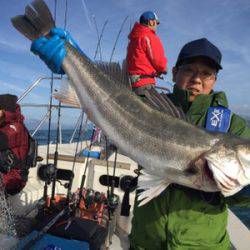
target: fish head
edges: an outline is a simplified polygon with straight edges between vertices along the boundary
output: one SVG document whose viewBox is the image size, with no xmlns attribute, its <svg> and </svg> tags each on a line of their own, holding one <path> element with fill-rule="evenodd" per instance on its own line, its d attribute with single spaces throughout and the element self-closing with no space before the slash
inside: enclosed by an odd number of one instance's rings
<svg viewBox="0 0 250 250">
<path fill-rule="evenodd" d="M 229 196 L 234 194 L 241 190 L 245 186 L 250 184 L 250 141 L 248 140 L 237 138 L 230 138 L 232 139 L 221 144 L 216 146 L 205 155 L 205 159 L 207 160 L 208 166 L 212 173 L 215 181 L 219 189 L 224 196 Z"/>
</svg>

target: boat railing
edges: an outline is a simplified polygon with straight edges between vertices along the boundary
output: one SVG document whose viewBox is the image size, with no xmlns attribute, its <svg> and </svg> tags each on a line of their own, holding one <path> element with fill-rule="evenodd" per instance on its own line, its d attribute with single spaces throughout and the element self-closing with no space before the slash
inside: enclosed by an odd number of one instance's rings
<svg viewBox="0 0 250 250">
<path fill-rule="evenodd" d="M 27 107 L 42 108 L 47 107 L 47 111 L 46 112 L 42 117 L 35 128 L 34 129 L 31 134 L 33 136 L 37 133 L 43 124 L 49 119 L 50 113 L 51 111 L 59 108 L 72 109 L 79 109 L 78 107 L 67 105 L 57 105 L 51 104 L 53 105 L 43 104 L 25 103 L 21 103 L 21 101 L 25 98 L 37 87 L 38 87 L 41 82 L 45 80 L 61 80 L 64 78 L 60 77 L 54 77 L 44 76 L 38 78 L 31 84 L 28 87 L 18 99 L 17 103 L 21 105 L 23 107 Z M 82 115 L 81 116 L 81 112 L 74 127 L 72 135 L 70 139 L 69 143 L 72 143 L 75 135 L 80 123 Z M 61 122 L 59 124 L 59 142 L 62 143 L 62 139 Z"/>
<path fill-rule="evenodd" d="M 30 85 L 27 89 L 28 90 L 25 90 L 23 94 L 19 97 L 17 102 L 20 103 L 33 89 L 39 85 L 40 82 L 41 84 L 41 81 L 46 80 L 56 80 L 60 79 L 59 80 L 63 78 L 59 77 L 55 77 L 51 78 L 53 77 L 43 76 L 45 77 L 40 77 Z"/>
</svg>

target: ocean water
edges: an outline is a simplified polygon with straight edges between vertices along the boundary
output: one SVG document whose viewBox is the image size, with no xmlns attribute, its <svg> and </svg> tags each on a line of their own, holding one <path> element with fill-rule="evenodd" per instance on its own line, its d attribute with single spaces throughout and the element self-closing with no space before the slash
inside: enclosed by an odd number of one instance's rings
<svg viewBox="0 0 250 250">
<path fill-rule="evenodd" d="M 34 137 L 37 140 L 39 145 L 46 145 L 48 141 L 48 131 L 46 130 L 38 130 Z M 73 133 L 73 130 L 62 130 L 62 143 L 69 143 Z M 57 137 L 57 131 L 55 130 L 51 130 L 50 135 L 50 140 L 49 138 L 50 143 L 56 143 Z M 92 130 L 88 130 L 82 134 L 81 137 L 82 138 L 86 140 L 91 139 L 92 134 Z M 78 131 L 76 131 L 73 141 L 76 142 L 78 139 Z"/>
<path fill-rule="evenodd" d="M 250 230 L 250 205 L 249 208 L 244 208 L 230 207 L 233 211 L 242 221 Z M 37 140 L 39 145 L 46 145 L 48 140 L 47 137 L 47 133 L 49 133 L 45 130 L 41 130 L 40 132 L 39 130 L 35 136 L 35 137 Z M 64 143 L 68 143 L 70 140 L 73 133 L 73 130 L 62 130 L 62 142 Z M 56 143 L 56 130 L 52 130 L 51 133 L 50 142 L 55 143 Z M 88 130 L 82 135 L 84 139 L 90 139 L 92 134 L 92 130 Z M 248 196 L 250 200 L 250 185 L 249 187 L 244 189 L 242 192 Z M 75 135 L 74 141 L 77 141 L 78 133 L 77 131 Z"/>
</svg>

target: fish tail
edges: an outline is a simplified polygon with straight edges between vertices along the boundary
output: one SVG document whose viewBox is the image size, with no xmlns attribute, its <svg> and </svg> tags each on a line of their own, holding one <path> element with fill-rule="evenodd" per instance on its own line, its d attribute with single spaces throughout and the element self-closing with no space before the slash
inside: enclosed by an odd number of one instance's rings
<svg viewBox="0 0 250 250">
<path fill-rule="evenodd" d="M 143 179 L 139 178 L 138 183 L 138 189 L 142 189 L 143 191 L 140 192 L 138 196 L 139 206 L 143 206 L 144 205 L 154 198 L 156 197 L 167 188 L 170 183 L 170 182 L 168 179 L 152 175 L 147 174 L 145 171 L 142 171 L 142 175 Z"/>
<path fill-rule="evenodd" d="M 26 37 L 31 40 L 34 40 L 42 36 L 47 36 L 51 29 L 55 27 L 55 23 L 51 13 L 48 7 L 44 1 L 42 0 L 34 0 L 31 4 L 26 6 L 24 15 L 18 15 L 10 19 L 14 27 L 22 34 Z"/>
</svg>

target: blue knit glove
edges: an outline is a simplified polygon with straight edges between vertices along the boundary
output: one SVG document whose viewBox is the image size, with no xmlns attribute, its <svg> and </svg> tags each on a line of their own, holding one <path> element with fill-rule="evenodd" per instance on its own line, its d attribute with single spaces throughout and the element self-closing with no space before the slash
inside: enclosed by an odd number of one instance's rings
<svg viewBox="0 0 250 250">
<path fill-rule="evenodd" d="M 52 71 L 54 73 L 61 74 L 65 74 L 65 73 L 62 68 L 62 63 L 66 55 L 66 49 L 65 44 L 66 40 L 68 42 L 76 48 L 80 53 L 84 54 L 81 50 L 77 44 L 68 32 L 62 29 L 58 28 L 54 28 L 49 33 L 50 37 L 49 39 L 43 36 L 33 41 L 31 45 L 31 51 L 35 54 L 39 56 Z"/>
</svg>

